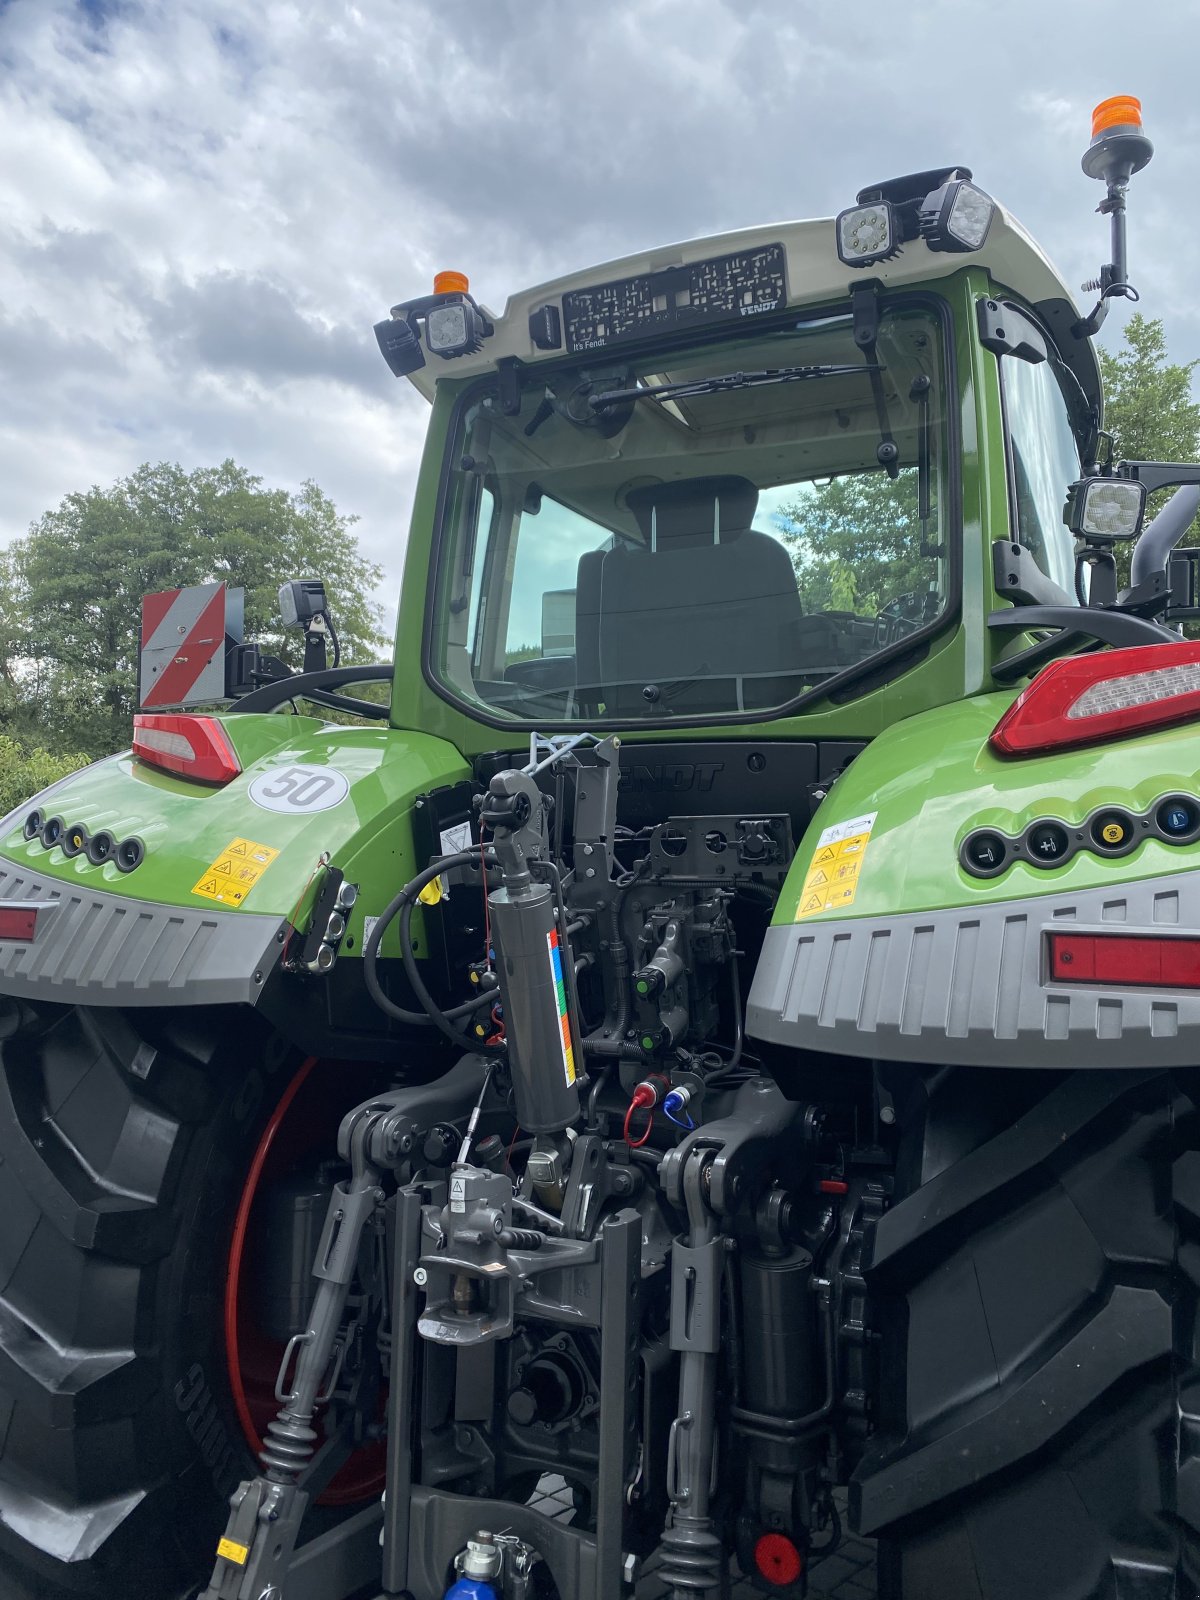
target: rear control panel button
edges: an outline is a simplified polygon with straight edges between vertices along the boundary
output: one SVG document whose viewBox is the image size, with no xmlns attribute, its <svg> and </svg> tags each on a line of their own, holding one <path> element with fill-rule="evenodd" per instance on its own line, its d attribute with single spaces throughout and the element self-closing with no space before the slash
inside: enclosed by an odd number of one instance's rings
<svg viewBox="0 0 1200 1600">
<path fill-rule="evenodd" d="M 1154 816 L 1160 833 L 1172 842 L 1188 841 L 1200 833 L 1200 807 L 1188 797 L 1172 796 L 1160 803 Z"/>
<path fill-rule="evenodd" d="M 1053 822 L 1040 822 L 1030 829 L 1028 835 L 1028 858 L 1036 864 L 1056 865 L 1066 857 L 1070 849 L 1070 841 L 1066 831 L 1061 825 Z"/>
<path fill-rule="evenodd" d="M 1111 858 L 1129 854 L 1148 837 L 1176 847 L 1200 842 L 1200 801 L 1192 796 L 1174 794 L 1163 797 L 1142 813 L 1130 813 L 1116 806 L 1104 806 L 1092 812 L 1079 825 L 1044 816 L 1033 821 L 1015 838 L 991 826 L 970 831 L 959 846 L 959 861 L 965 872 L 976 878 L 993 878 L 1020 861 L 1045 869 L 1063 866 L 1080 852 Z"/>
<path fill-rule="evenodd" d="M 1108 810 L 1100 813 L 1093 819 L 1089 831 L 1092 844 L 1095 849 L 1106 854 L 1120 853 L 1132 846 L 1138 837 L 1137 825 L 1131 817 L 1117 810 Z"/>
<path fill-rule="evenodd" d="M 962 858 L 967 870 L 978 876 L 993 876 L 1003 870 L 1010 858 L 1010 843 L 1002 834 L 987 830 L 981 830 L 968 836 L 962 847 Z"/>
</svg>

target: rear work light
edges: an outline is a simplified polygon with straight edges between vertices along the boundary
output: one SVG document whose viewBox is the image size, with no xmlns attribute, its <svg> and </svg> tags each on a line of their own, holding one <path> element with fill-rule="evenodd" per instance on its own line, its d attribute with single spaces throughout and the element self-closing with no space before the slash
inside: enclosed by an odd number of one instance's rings
<svg viewBox="0 0 1200 1600">
<path fill-rule="evenodd" d="M 1050 980 L 1057 983 L 1075 983 L 1110 986 L 1200 989 L 1200 937 L 1051 932 L 1048 936 Z"/>
<path fill-rule="evenodd" d="M 1044 668 L 1006 711 L 990 735 L 991 748 L 1003 756 L 1022 756 L 1091 744 L 1193 720 L 1200 715 L 1200 642 L 1181 642 L 1112 650 L 1054 662 Z"/>
<path fill-rule="evenodd" d="M 134 756 L 148 765 L 192 780 L 209 784 L 225 784 L 240 774 L 242 767 L 221 724 L 212 717 L 183 714 L 135 714 L 132 747 Z"/>
</svg>

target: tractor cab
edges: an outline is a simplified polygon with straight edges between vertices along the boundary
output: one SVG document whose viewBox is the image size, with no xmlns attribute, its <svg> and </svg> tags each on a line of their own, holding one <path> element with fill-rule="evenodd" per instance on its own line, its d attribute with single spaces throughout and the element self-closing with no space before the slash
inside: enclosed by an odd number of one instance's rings
<svg viewBox="0 0 1200 1600">
<path fill-rule="evenodd" d="M 1168 638 L 1154 621 L 1170 603 L 1162 538 L 1135 595 L 1118 595 L 1112 544 L 1139 532 L 1150 464 L 1116 465 L 1106 457 L 1093 335 L 1111 296 L 1127 291 L 1122 209 L 1098 308 L 1088 319 L 1022 226 L 959 166 L 877 183 L 834 219 L 778 225 L 646 252 L 515 295 L 501 316 L 475 304 L 463 274 L 439 273 L 433 295 L 399 304 L 375 330 L 385 358 L 434 402 L 405 593 L 422 593 L 424 617 L 402 630 L 402 650 L 422 652 L 396 680 L 398 704 L 439 719 L 450 706 L 478 729 L 681 729 L 749 724 L 782 738 L 828 730 L 869 736 L 907 712 L 1009 683 L 1061 647 Z M 1087 160 L 1115 197 L 1151 150 L 1139 127 L 1100 119 Z M 1054 631 L 1050 644 L 1029 639 L 1039 624 Z M 1149 484 L 1195 480 L 1194 468 Z"/>
</svg>

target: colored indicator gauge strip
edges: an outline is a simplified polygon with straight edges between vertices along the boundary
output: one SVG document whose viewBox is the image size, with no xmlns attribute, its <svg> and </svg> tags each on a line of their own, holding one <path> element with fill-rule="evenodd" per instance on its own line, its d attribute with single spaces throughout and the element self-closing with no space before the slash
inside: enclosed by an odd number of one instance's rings
<svg viewBox="0 0 1200 1600">
<path fill-rule="evenodd" d="M 565 1077 L 568 1086 L 575 1083 L 577 1074 L 573 1051 L 565 977 L 563 967 L 562 952 L 556 929 L 546 934 L 550 964 L 554 982 L 562 1049 L 562 1058 Z"/>
<path fill-rule="evenodd" d="M 976 828 L 964 838 L 959 849 L 960 865 L 975 878 L 995 878 L 1019 861 L 1046 870 L 1064 865 L 1080 852 L 1112 858 L 1126 855 L 1149 837 L 1169 844 L 1184 845 L 1200 840 L 1200 802 L 1188 795 L 1168 795 L 1143 812 L 1132 813 L 1116 806 L 1104 806 L 1090 813 L 1080 825 L 1053 818 L 1034 819 L 1017 837 L 994 828 Z"/>
</svg>

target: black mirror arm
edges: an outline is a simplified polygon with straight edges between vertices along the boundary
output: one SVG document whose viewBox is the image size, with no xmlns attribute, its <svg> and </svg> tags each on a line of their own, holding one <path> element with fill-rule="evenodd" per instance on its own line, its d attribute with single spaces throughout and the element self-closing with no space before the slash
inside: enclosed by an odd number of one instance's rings
<svg viewBox="0 0 1200 1600">
<path fill-rule="evenodd" d="M 1115 610 L 1073 606 L 1032 605 L 994 611 L 988 615 L 988 626 L 992 629 L 1022 632 L 1043 628 L 1054 628 L 1084 635 L 1116 648 L 1156 643 L 1179 642 L 1178 633 L 1142 617 Z"/>
</svg>

